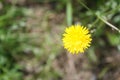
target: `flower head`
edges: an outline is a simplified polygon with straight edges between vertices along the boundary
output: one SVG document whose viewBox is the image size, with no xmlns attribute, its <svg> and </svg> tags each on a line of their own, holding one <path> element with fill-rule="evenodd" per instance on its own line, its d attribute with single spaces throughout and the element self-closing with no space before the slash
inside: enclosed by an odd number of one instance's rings
<svg viewBox="0 0 120 80">
<path fill-rule="evenodd" d="M 90 34 L 88 29 L 87 28 L 80 25 L 73 25 L 65 29 L 65 34 L 64 32 L 63 37 L 62 41 L 63 39 L 63 44 L 64 48 L 68 50 L 70 53 L 74 54 L 74 53 L 78 54 L 79 52 L 82 53 L 86 50 L 84 49 L 87 49 L 90 45 L 92 39 L 91 38 L 91 34 Z"/>
</svg>

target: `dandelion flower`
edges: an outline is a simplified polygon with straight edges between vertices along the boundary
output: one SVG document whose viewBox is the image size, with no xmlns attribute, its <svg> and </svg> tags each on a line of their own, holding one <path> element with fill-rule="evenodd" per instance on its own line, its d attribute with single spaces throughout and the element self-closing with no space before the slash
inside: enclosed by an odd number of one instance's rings
<svg viewBox="0 0 120 80">
<path fill-rule="evenodd" d="M 75 54 L 82 53 L 90 46 L 92 38 L 91 40 L 91 34 L 90 34 L 88 29 L 86 27 L 79 25 L 73 25 L 65 29 L 65 33 L 63 35 L 63 40 L 62 38 L 64 48 L 68 50 L 70 53 Z"/>
</svg>

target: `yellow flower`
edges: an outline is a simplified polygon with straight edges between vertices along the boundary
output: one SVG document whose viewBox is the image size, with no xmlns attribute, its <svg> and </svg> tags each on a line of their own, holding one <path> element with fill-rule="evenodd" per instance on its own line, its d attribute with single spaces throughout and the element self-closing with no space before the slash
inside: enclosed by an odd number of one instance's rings
<svg viewBox="0 0 120 80">
<path fill-rule="evenodd" d="M 73 25 L 65 29 L 65 33 L 63 35 L 63 40 L 62 38 L 63 42 L 64 48 L 68 50 L 70 53 L 74 54 L 78 54 L 79 52 L 82 53 L 86 50 L 84 49 L 87 49 L 89 47 L 92 40 L 91 38 L 91 34 L 90 34 L 88 29 L 87 28 L 80 25 Z"/>
</svg>

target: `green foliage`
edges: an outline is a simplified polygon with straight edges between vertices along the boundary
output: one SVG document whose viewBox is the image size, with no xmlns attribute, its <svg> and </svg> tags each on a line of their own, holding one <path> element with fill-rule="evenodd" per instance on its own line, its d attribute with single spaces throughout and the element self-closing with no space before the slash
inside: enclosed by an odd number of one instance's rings
<svg viewBox="0 0 120 80">
<path fill-rule="evenodd" d="M 112 34 L 114 33 L 108 33 L 107 35 L 109 42 L 112 46 L 119 46 L 120 44 L 120 34 L 114 34 L 116 33 Z"/>
<path fill-rule="evenodd" d="M 0 80 L 22 80 L 22 73 L 20 71 L 21 68 L 19 64 L 17 64 L 17 62 L 16 55 L 20 55 L 21 53 L 21 51 L 23 51 L 21 47 L 22 47 L 21 43 L 22 43 L 26 40 L 22 37 L 20 37 L 20 33 L 19 32 L 23 27 L 19 25 L 21 23 L 22 19 L 20 17 L 24 15 L 23 14 L 22 9 L 11 5 L 8 5 L 3 3 L 4 1 L 0 3 L 4 6 L 2 10 L 1 9 L 0 18 Z M 18 17 L 19 18 L 21 19 L 19 21 Z"/>
</svg>

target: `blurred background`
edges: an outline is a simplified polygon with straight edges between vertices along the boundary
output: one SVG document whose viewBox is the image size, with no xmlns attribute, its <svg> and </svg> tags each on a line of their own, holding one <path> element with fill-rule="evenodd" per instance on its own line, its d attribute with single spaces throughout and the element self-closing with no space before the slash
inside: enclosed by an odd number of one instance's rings
<svg viewBox="0 0 120 80">
<path fill-rule="evenodd" d="M 0 0 L 0 80 L 120 80 L 120 33 L 109 26 L 105 24 L 105 22 L 100 19 L 96 14 L 100 16 L 103 20 L 106 19 L 110 23 L 120 29 L 120 0 Z M 85 54 L 73 55 L 69 57 L 68 53 L 63 47 L 62 41 L 61 39 L 65 29 L 69 24 L 79 24 L 84 25 L 90 29 L 92 36 L 93 40 L 90 49 L 86 50 Z"/>
</svg>

